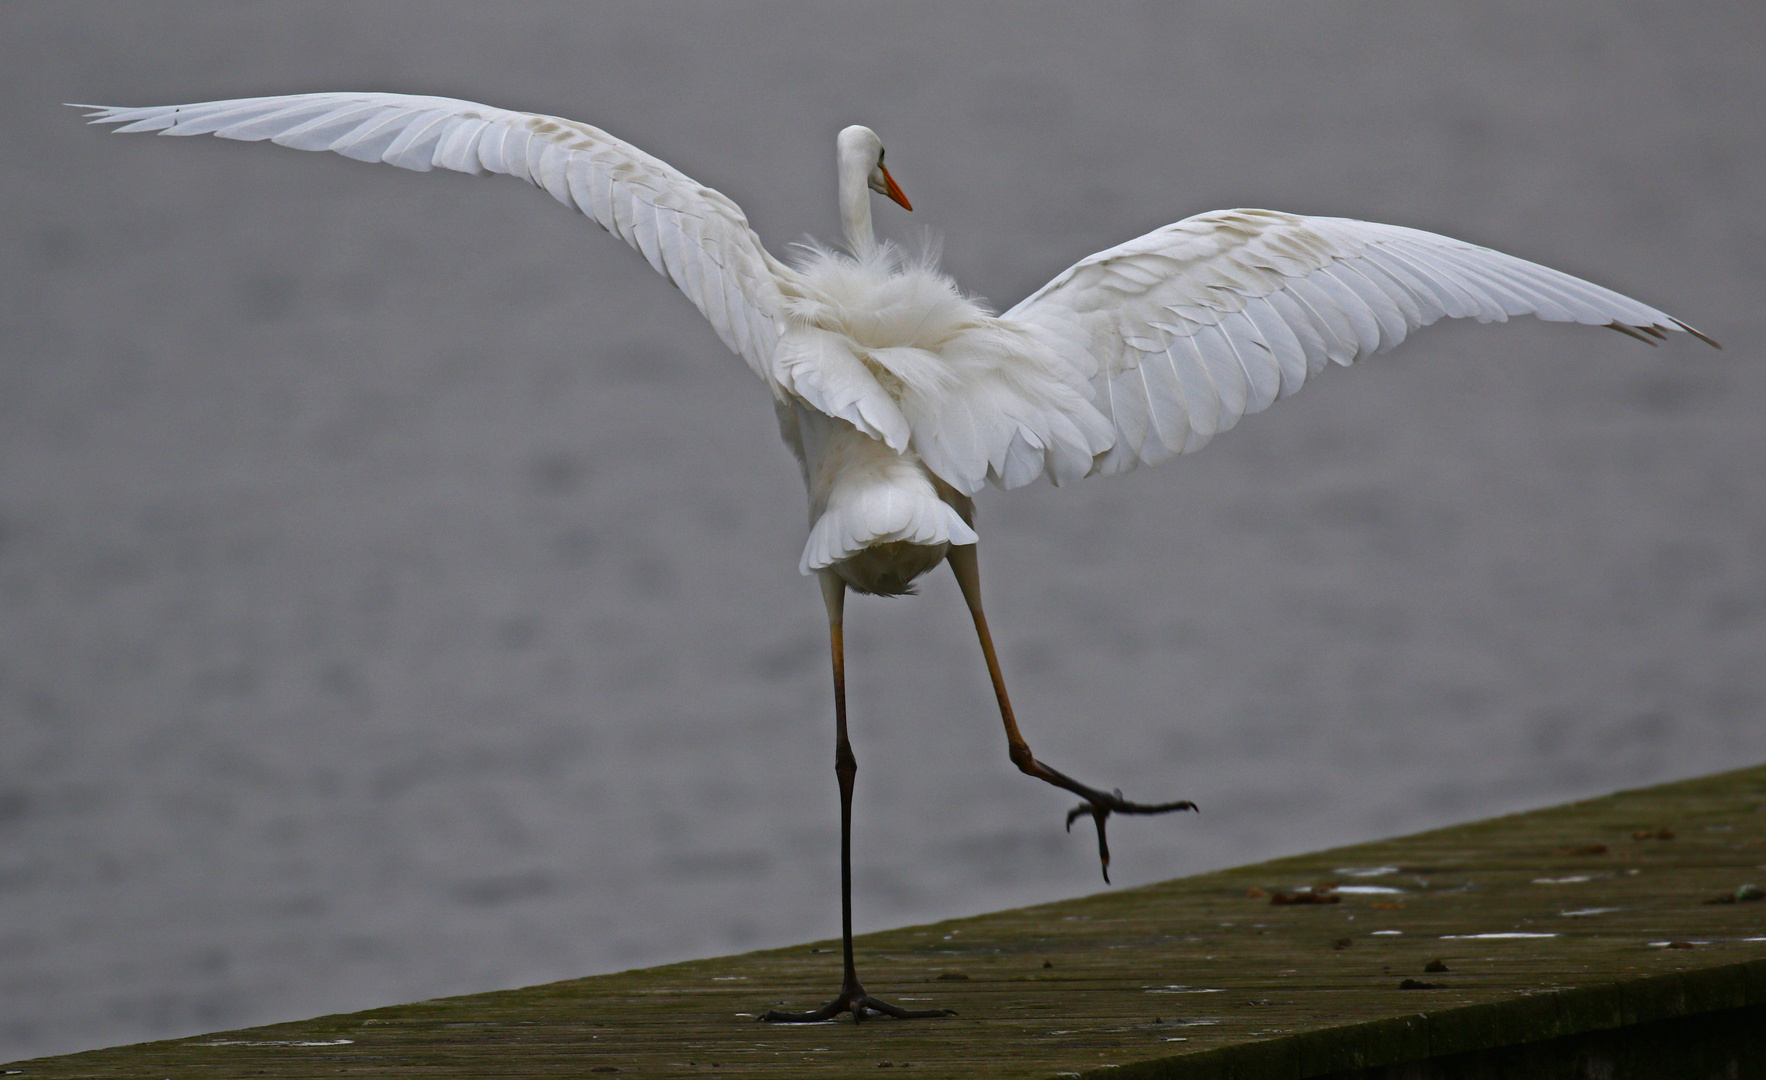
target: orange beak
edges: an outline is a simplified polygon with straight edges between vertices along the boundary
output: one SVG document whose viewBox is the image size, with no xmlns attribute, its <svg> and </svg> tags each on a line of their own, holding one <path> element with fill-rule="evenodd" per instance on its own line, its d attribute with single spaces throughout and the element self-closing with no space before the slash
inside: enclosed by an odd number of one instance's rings
<svg viewBox="0 0 1766 1080">
<path fill-rule="evenodd" d="M 912 206 L 887 169 L 880 161 L 877 166 L 882 173 L 887 190 L 886 195 L 893 201 L 908 211 L 912 212 Z"/>
</svg>

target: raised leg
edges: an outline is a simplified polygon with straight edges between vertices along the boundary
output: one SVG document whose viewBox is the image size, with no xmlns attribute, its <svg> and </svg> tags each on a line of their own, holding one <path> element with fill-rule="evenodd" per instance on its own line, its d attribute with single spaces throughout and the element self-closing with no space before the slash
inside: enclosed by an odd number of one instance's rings
<svg viewBox="0 0 1766 1080">
<path fill-rule="evenodd" d="M 972 616 L 1001 712 L 1011 760 L 1022 772 L 1080 796 L 1085 801 L 1067 814 L 1067 828 L 1081 816 L 1090 815 L 1095 822 L 1104 881 L 1108 882 L 1109 854 L 1104 823 L 1111 813 L 1145 815 L 1198 810 L 1197 806 L 1188 800 L 1156 804 L 1140 804 L 1123 799 L 1120 790 L 1108 794 L 1083 784 L 1036 760 L 1017 726 L 982 606 L 980 594 L 977 545 L 951 547 L 947 557 Z"/>
<path fill-rule="evenodd" d="M 844 687 L 843 630 L 844 581 L 826 569 L 819 574 L 829 617 L 837 732 L 835 762 L 841 801 L 841 882 L 843 934 L 843 981 L 838 995 L 818 1009 L 798 1014 L 771 1010 L 758 1017 L 761 1022 L 802 1023 L 826 1021 L 850 1011 L 856 1023 L 875 1013 L 901 1019 L 931 1018 L 956 1015 L 952 1009 L 909 1010 L 870 996 L 857 977 L 854 956 L 852 924 L 851 848 L 851 807 L 857 764 L 848 739 Z"/>
</svg>

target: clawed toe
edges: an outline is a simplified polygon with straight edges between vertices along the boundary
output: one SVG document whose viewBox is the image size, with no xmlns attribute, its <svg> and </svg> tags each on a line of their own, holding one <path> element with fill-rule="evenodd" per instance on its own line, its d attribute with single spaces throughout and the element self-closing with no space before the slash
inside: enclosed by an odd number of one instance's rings
<svg viewBox="0 0 1766 1080">
<path fill-rule="evenodd" d="M 863 1022 L 872 1016 L 886 1016 L 898 1019 L 927 1019 L 957 1016 L 956 1010 L 941 1008 L 921 1010 L 910 1010 L 873 997 L 861 990 L 856 993 L 845 991 L 819 1009 L 801 1013 L 789 1013 L 771 1009 L 757 1017 L 758 1022 L 775 1023 L 817 1023 L 834 1019 L 843 1013 L 851 1013 L 855 1022 Z"/>
<path fill-rule="evenodd" d="M 1182 811 L 1200 811 L 1196 804 L 1187 800 L 1158 804 L 1139 804 L 1126 800 L 1119 789 L 1108 795 L 1092 791 L 1086 792 L 1086 800 L 1068 812 L 1065 825 L 1069 832 L 1074 821 L 1087 814 L 1093 818 L 1096 827 L 1101 868 L 1104 881 L 1109 882 L 1108 868 L 1110 861 L 1106 835 L 1106 820 L 1111 813 L 1151 815 Z"/>
</svg>

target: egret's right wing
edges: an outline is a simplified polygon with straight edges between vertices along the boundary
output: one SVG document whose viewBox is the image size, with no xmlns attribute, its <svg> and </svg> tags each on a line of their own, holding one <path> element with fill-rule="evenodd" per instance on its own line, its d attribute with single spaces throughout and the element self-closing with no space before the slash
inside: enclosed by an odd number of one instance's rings
<svg viewBox="0 0 1766 1080">
<path fill-rule="evenodd" d="M 117 131 L 185 135 L 208 134 L 245 141 L 267 140 L 295 149 L 332 151 L 356 159 L 425 172 L 435 167 L 476 175 L 505 174 L 529 181 L 623 239 L 682 290 L 711 323 L 721 340 L 772 385 L 771 357 L 783 324 L 780 283 L 795 274 L 765 251 L 736 203 L 639 149 L 596 128 L 561 118 L 499 109 L 455 99 L 394 94 L 332 92 L 135 108 L 91 106 L 90 122 L 122 125 Z"/>
<path fill-rule="evenodd" d="M 1347 219 L 1297 216 L 1262 210 L 1226 210 L 1194 216 L 1084 259 L 1001 317 L 1042 334 L 1091 383 L 1095 402 L 1117 429 L 1114 444 L 1093 466 L 1094 473 L 1117 473 L 1198 449 L 1216 434 L 1294 391 L 1331 361 L 1343 365 L 1394 346 L 1410 332 L 1447 316 L 1499 322 L 1514 314 L 1612 327 L 1649 342 L 1677 330 L 1717 343 L 1657 309 L 1580 279 L 1500 252 L 1419 230 Z"/>
</svg>

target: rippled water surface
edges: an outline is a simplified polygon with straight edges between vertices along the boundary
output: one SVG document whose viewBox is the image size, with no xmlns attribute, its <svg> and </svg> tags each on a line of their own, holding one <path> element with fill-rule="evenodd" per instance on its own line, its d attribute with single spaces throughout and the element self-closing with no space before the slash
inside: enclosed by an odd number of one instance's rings
<svg viewBox="0 0 1766 1080">
<path fill-rule="evenodd" d="M 110 136 L 83 127 L 63 100 L 139 104 L 315 89 L 435 92 L 567 115 L 628 137 L 741 202 L 770 245 L 834 232 L 832 133 L 855 120 L 878 128 L 915 215 L 878 207 L 885 230 L 942 232 L 946 264 L 970 290 L 1009 304 L 1084 254 L 1197 210 L 1242 204 L 1378 219 L 1448 232 L 1582 273 L 1672 311 L 1725 341 L 1721 354 L 1681 338 L 1653 351 L 1609 332 L 1537 325 L 1440 327 L 1362 370 L 1336 371 L 1193 457 L 1123 479 L 984 496 L 979 513 L 989 610 L 1028 737 L 1044 760 L 1133 797 L 1195 798 L 1203 815 L 1115 825 L 1115 878 L 1126 885 L 1761 761 L 1766 620 L 1766 366 L 1761 365 L 1763 17 L 1755 4 L 1150 5 L 645 3 L 612 15 L 571 3 L 62 3 L 0 11 L 4 128 L 0 382 L 0 1060 L 225 1028 L 824 937 L 838 932 L 830 703 L 818 590 L 795 573 L 805 510 L 765 394 L 683 299 L 619 243 L 519 183 L 409 173 L 262 146 Z M 960 598 L 941 574 L 915 599 L 849 605 L 851 699 L 859 772 L 858 921 L 872 929 L 1100 889 L 1090 838 L 1060 830 L 1068 799 L 1012 770 Z"/>
</svg>

